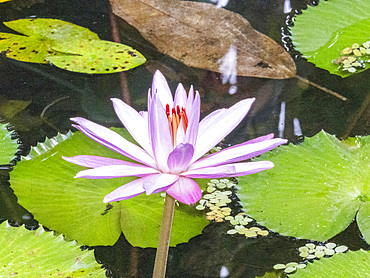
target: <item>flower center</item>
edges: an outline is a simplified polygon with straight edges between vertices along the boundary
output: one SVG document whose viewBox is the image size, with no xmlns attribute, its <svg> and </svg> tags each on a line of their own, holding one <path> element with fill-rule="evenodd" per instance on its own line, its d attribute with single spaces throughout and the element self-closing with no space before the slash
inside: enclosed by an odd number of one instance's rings
<svg viewBox="0 0 370 278">
<path fill-rule="evenodd" d="M 183 125 L 184 133 L 186 133 L 187 128 L 188 124 L 188 120 L 185 108 L 181 106 L 181 109 L 177 104 L 176 109 L 172 108 L 170 112 L 170 109 L 169 104 L 167 104 L 166 107 L 166 113 L 168 120 L 172 139 L 172 143 L 175 148 L 176 144 L 176 138 L 178 127 L 180 126 L 181 120 Z"/>
</svg>

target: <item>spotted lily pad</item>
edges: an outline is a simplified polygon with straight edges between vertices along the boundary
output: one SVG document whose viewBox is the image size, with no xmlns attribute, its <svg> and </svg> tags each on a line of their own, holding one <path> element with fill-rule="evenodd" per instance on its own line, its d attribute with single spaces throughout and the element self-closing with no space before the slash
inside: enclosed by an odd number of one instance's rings
<svg viewBox="0 0 370 278">
<path fill-rule="evenodd" d="M 7 57 L 21 61 L 37 63 L 46 63 L 51 62 L 56 66 L 70 71 L 94 74 L 109 73 L 125 71 L 142 64 L 146 61 L 142 54 L 128 46 L 121 44 L 108 41 L 103 41 L 94 33 L 83 27 L 59 20 L 53 19 L 39 18 L 41 19 L 24 19 L 7 22 L 4 23 L 6 26 L 24 35 L 19 35 L 7 33 L 0 33 L 0 52 L 4 51 Z"/>
<path fill-rule="evenodd" d="M 54 44 L 53 49 L 67 54 L 47 57 L 47 59 L 56 66 L 66 70 L 77 72 L 99 74 L 125 71 L 137 66 L 143 64 L 146 60 L 142 54 L 128 46 L 121 44 L 108 41 L 98 40 L 81 40 L 77 42 L 70 41 Z"/>
<path fill-rule="evenodd" d="M 164 198 L 159 194 L 148 195 L 142 194 L 131 199 L 109 204 L 102 203 L 104 196 L 118 187 L 134 179 L 131 177 L 111 179 L 77 179 L 73 178 L 83 167 L 65 161 L 60 156 L 70 156 L 86 154 L 123 159 L 123 157 L 90 139 L 80 132 L 59 135 L 53 139 L 49 139 L 32 149 L 31 153 L 16 165 L 10 175 L 10 183 L 21 205 L 30 211 L 40 223 L 51 229 L 63 234 L 69 239 L 77 240 L 79 244 L 94 245 L 114 245 L 122 231 L 132 245 L 143 247 L 156 247 L 160 228 L 164 202 Z M 202 212 L 198 211 L 194 207 L 182 204 L 176 205 L 171 238 L 171 245 L 182 243 L 199 234 L 208 223 Z M 113 129 L 127 138 L 131 138 L 126 130 Z"/>
<path fill-rule="evenodd" d="M 370 243 L 370 189 L 369 185 L 370 177 L 370 136 L 351 138 L 341 142 L 333 136 L 322 131 L 313 137 L 305 139 L 302 145 L 296 145 L 282 146 L 255 160 L 271 160 L 275 165 L 273 169 L 239 179 L 240 188 L 238 195 L 246 212 L 261 224 L 276 232 L 284 235 L 321 241 L 329 239 L 342 231 L 356 218 L 360 230 L 365 239 Z"/>
<path fill-rule="evenodd" d="M 79 40 L 83 39 L 100 40 L 97 35 L 86 28 L 67 22 L 55 19 L 38 18 L 40 19 L 33 18 L 35 19 L 23 19 L 6 22 L 3 23 L 8 27 L 24 35 L 19 35 L 7 33 L 0 33 L 0 51 L 4 51 L 7 57 L 21 61 L 37 63 L 48 63 L 45 58 L 56 54 L 52 47 L 54 41 Z"/>
<path fill-rule="evenodd" d="M 87 250 L 81 251 L 75 242 L 66 242 L 62 235 L 56 236 L 51 232 L 47 232 L 41 227 L 33 232 L 23 227 L 10 227 L 7 222 L 3 222 L 0 226 L 0 267 L 1 277 L 7 278 L 14 277 L 59 277 L 63 278 L 72 277 L 105 277 L 105 271 L 95 260 L 93 251 Z"/>
<path fill-rule="evenodd" d="M 15 158 L 15 153 L 17 152 L 18 148 L 17 140 L 15 140 L 11 138 L 11 133 L 13 132 L 9 132 L 5 124 L 0 124 L 0 165 L 3 164 L 8 164 L 12 161 L 11 160 Z"/>
<path fill-rule="evenodd" d="M 370 1 L 358 0 L 349 0 L 345 1 L 337 0 L 331 0 L 329 1 L 320 1 L 319 5 L 315 7 L 310 6 L 295 18 L 294 25 L 291 29 L 293 43 L 297 50 L 301 52 L 306 59 L 319 67 L 327 70 L 331 73 L 344 77 L 351 75 L 351 72 L 343 69 L 339 60 L 347 58 L 341 58 L 354 55 L 342 55 L 343 50 L 355 44 L 361 45 L 369 41 L 370 31 Z M 363 54 L 357 58 L 363 61 L 363 66 L 357 68 L 355 72 L 361 72 L 370 67 L 369 56 Z"/>
<path fill-rule="evenodd" d="M 299 270 L 294 274 L 289 276 L 296 278 L 303 277 L 301 278 L 322 277 L 328 278 L 347 277 L 355 278 L 370 277 L 370 252 L 362 250 L 352 252 L 354 251 L 349 251 L 345 253 L 341 253 L 333 256 L 329 258 L 325 258 L 314 262 L 307 265 L 306 269 Z"/>
</svg>

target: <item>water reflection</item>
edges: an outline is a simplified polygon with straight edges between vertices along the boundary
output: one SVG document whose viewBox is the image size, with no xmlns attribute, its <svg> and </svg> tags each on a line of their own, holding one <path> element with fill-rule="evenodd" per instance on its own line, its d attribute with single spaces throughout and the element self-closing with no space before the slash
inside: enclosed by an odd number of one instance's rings
<svg viewBox="0 0 370 278">
<path fill-rule="evenodd" d="M 211 0 L 212 3 L 216 3 L 217 8 L 221 8 L 226 6 L 228 4 L 229 0 Z"/>
<path fill-rule="evenodd" d="M 326 84 L 335 91 L 344 92 L 352 101 L 345 103 L 294 80 L 277 80 L 241 77 L 236 76 L 236 51 L 232 45 L 219 65 L 225 68 L 222 75 L 213 72 L 191 68 L 165 55 L 158 53 L 135 32 L 126 30 L 121 22 L 121 36 L 130 43 L 147 56 L 154 68 L 161 64 L 168 69 L 166 77 L 170 79 L 173 87 L 182 81 L 186 87 L 193 83 L 202 96 L 202 114 L 205 115 L 217 108 L 228 107 L 242 98 L 257 96 L 257 100 L 248 118 L 231 136 L 225 140 L 225 145 L 239 143 L 245 139 L 272 132 L 291 139 L 304 135 L 311 136 L 323 129 L 339 136 L 344 133 L 369 93 L 370 80 L 368 71 L 346 79 L 331 75 L 299 57 L 295 60 L 299 76 L 304 76 L 320 84 Z M 7 120 L 15 126 L 25 146 L 34 145 L 48 137 L 56 136 L 57 131 L 40 120 L 40 115 L 45 107 L 60 97 L 70 96 L 48 110 L 48 117 L 59 130 L 66 131 L 70 128 L 69 118 L 73 116 L 84 116 L 109 126 L 119 124 L 115 118 L 108 98 L 120 96 L 119 83 L 115 75 L 94 77 L 80 74 L 71 74 L 45 66 L 27 65 L 27 69 L 11 62 L 2 57 L 0 61 L 2 88 L 0 95 L 0 102 L 11 100 L 19 100 L 32 102 L 19 115 Z M 235 277 L 250 277 L 261 276 L 275 264 L 297 259 L 295 247 L 303 244 L 295 240 L 275 235 L 265 239 L 246 239 L 227 236 L 228 225 L 218 225 L 212 224 L 204 230 L 202 235 L 171 249 L 169 271 L 172 277 L 220 277 L 223 265 Z M 0 8 L 2 19 L 6 21 L 33 15 L 58 18 L 82 25 L 98 33 L 102 38 L 110 39 L 110 30 L 107 21 L 107 1 L 90 0 L 80 1 L 66 0 L 57 5 L 52 1 L 33 6 L 29 9 L 15 10 L 6 10 Z M 234 1 L 227 3 L 227 8 L 241 14 L 251 22 L 252 26 L 277 41 L 281 40 L 280 30 L 284 26 L 285 16 L 289 9 L 301 9 L 306 1 L 293 1 L 269 0 L 261 1 L 247 0 L 242 2 Z M 153 249 L 135 248 L 126 243 L 123 236 L 116 246 L 96 248 L 99 259 L 110 268 L 113 277 L 130 277 L 130 259 L 136 258 L 137 277 L 149 277 L 155 253 Z M 145 107 L 147 89 L 150 85 L 151 74 L 149 64 L 127 73 L 133 105 L 140 111 Z M 0 219 L 13 219 L 13 223 L 20 224 L 31 218 L 16 202 L 16 198 L 6 180 L 0 184 Z M 368 248 L 354 222 L 348 230 L 337 236 L 337 241 L 350 246 L 351 249 Z M 364 107 L 365 113 L 360 117 L 349 136 L 369 134 L 370 126 L 369 108 Z M 284 128 L 280 128 L 280 120 L 284 102 Z M 53 78 L 46 77 L 40 71 L 49 73 Z M 226 5 L 226 1 L 217 1 L 217 5 Z"/>
<path fill-rule="evenodd" d="M 219 69 L 221 73 L 222 83 L 223 84 L 230 83 L 229 94 L 232 95 L 236 93 L 237 89 L 236 82 L 237 84 L 237 50 L 235 46 L 231 45 L 228 51 L 222 58 L 218 60 L 219 65 L 220 63 Z"/>
</svg>

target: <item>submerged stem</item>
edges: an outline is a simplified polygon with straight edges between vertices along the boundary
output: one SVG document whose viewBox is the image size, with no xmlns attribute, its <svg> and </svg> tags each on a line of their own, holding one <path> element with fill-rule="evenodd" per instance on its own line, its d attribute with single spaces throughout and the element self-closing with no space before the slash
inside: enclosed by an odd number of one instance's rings
<svg viewBox="0 0 370 278">
<path fill-rule="evenodd" d="M 153 278 L 163 278 L 165 277 L 167 262 L 168 253 L 171 233 L 173 217 L 174 213 L 175 199 L 168 194 L 166 194 L 164 207 L 158 243 L 155 261 L 154 269 L 153 274 Z"/>
<path fill-rule="evenodd" d="M 315 83 L 297 75 L 295 77 L 301 81 L 317 88 L 338 98 L 344 101 L 347 101 L 347 98 L 329 89 L 319 85 Z"/>
</svg>

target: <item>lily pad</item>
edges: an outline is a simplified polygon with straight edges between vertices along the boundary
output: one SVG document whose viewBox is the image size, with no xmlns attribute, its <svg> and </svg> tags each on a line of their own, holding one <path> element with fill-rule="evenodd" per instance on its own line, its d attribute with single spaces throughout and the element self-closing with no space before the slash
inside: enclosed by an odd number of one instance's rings
<svg viewBox="0 0 370 278">
<path fill-rule="evenodd" d="M 37 63 L 46 63 L 51 62 L 56 66 L 71 71 L 84 73 L 97 74 L 119 72 L 128 70 L 144 63 L 147 60 L 137 51 L 128 46 L 121 44 L 108 41 L 101 41 L 97 35 L 86 28 L 59 20 L 53 19 L 39 18 L 41 19 L 24 19 L 7 22 L 4 23 L 6 26 L 24 35 L 19 35 L 7 33 L 0 33 L 0 51 L 4 51 L 7 57 L 21 61 Z"/>
<path fill-rule="evenodd" d="M 351 75 L 350 71 L 343 71 L 335 61 L 341 58 L 341 53 L 345 48 L 350 47 L 356 43 L 360 45 L 369 41 L 370 31 L 370 15 L 368 11 L 370 10 L 370 1 L 356 0 L 349 0 L 345 1 L 337 0 L 331 0 L 329 1 L 320 1 L 319 5 L 315 7 L 310 6 L 295 18 L 294 25 L 291 29 L 293 43 L 297 50 L 301 52 L 306 59 L 319 67 L 327 70 L 331 73 L 344 77 Z M 370 67 L 370 63 L 365 62 L 363 68 L 356 71 L 361 72 Z"/>
<path fill-rule="evenodd" d="M 125 45 L 108 41 L 96 40 L 81 40 L 79 41 L 70 41 L 59 43 L 54 43 L 53 49 L 67 54 L 47 57 L 49 58 L 46 59 L 56 66 L 69 71 L 94 74 L 101 74 L 125 71 L 140 65 L 144 63 L 146 60 L 142 54 L 130 47 Z"/>
<path fill-rule="evenodd" d="M 10 183 L 21 205 L 30 211 L 39 222 L 51 229 L 63 234 L 69 239 L 77 240 L 80 244 L 93 245 L 114 245 L 122 231 L 130 243 L 135 246 L 146 247 L 156 247 L 157 243 L 163 210 L 164 198 L 159 194 L 147 196 L 143 194 L 128 200 L 106 204 L 102 203 L 104 196 L 118 187 L 134 179 L 132 177 L 112 179 L 74 179 L 75 174 L 84 168 L 65 161 L 60 156 L 70 156 L 86 154 L 123 159 L 122 156 L 102 146 L 78 131 L 74 134 L 59 135 L 40 144 L 31 151 L 30 155 L 21 160 L 10 174 Z M 180 203 L 175 210 L 171 241 L 171 245 L 182 243 L 199 234 L 208 223 L 203 214 L 192 207 Z M 131 138 L 126 130 L 113 129 L 121 133 L 126 138 Z"/>
<path fill-rule="evenodd" d="M 83 39 L 100 40 L 97 35 L 86 28 L 67 22 L 55 19 L 38 18 L 40 19 L 23 19 L 6 22 L 3 23 L 8 27 L 20 33 L 25 35 L 25 36 L 6 33 L 0 33 L 0 51 L 5 51 L 7 57 L 20 61 L 38 63 L 48 63 L 45 58 L 56 54 L 52 47 L 53 41 L 79 40 Z"/>
<path fill-rule="evenodd" d="M 51 277 L 85 277 L 89 276 L 94 277 L 105 277 L 105 270 L 101 268 L 101 265 L 97 264 L 92 251 L 86 250 L 82 252 L 75 242 L 66 242 L 62 235 L 56 236 L 51 232 L 47 232 L 41 227 L 34 231 L 27 230 L 24 226 L 16 228 L 9 226 L 7 222 L 3 222 L 0 226 L 0 267 L 1 277 Z"/>
<path fill-rule="evenodd" d="M 18 149 L 18 145 L 17 140 L 12 139 L 11 137 L 12 132 L 9 132 L 6 124 L 0 124 L 0 165 L 3 164 L 8 164 L 12 161 L 11 160 L 15 158 L 15 153 L 16 153 Z"/>
<path fill-rule="evenodd" d="M 261 224 L 276 232 L 284 235 L 321 241 L 327 240 L 341 232 L 356 218 L 360 230 L 365 239 L 370 243 L 370 214 L 369 203 L 370 189 L 369 185 L 370 177 L 370 136 L 351 138 L 341 142 L 333 136 L 322 131 L 313 137 L 305 139 L 302 145 L 296 145 L 282 146 L 255 160 L 270 160 L 275 164 L 274 168 L 254 175 L 239 178 L 240 189 L 238 195 L 246 212 Z"/>
<path fill-rule="evenodd" d="M 329 258 L 322 259 L 314 262 L 307 265 L 306 269 L 299 270 L 294 274 L 289 276 L 296 278 L 300 277 L 304 278 L 305 277 L 309 278 L 314 277 L 323 277 L 327 278 L 348 277 L 355 278 L 370 277 L 370 252 L 362 250 L 356 251 L 349 251 L 345 253 L 341 253 Z"/>
</svg>

